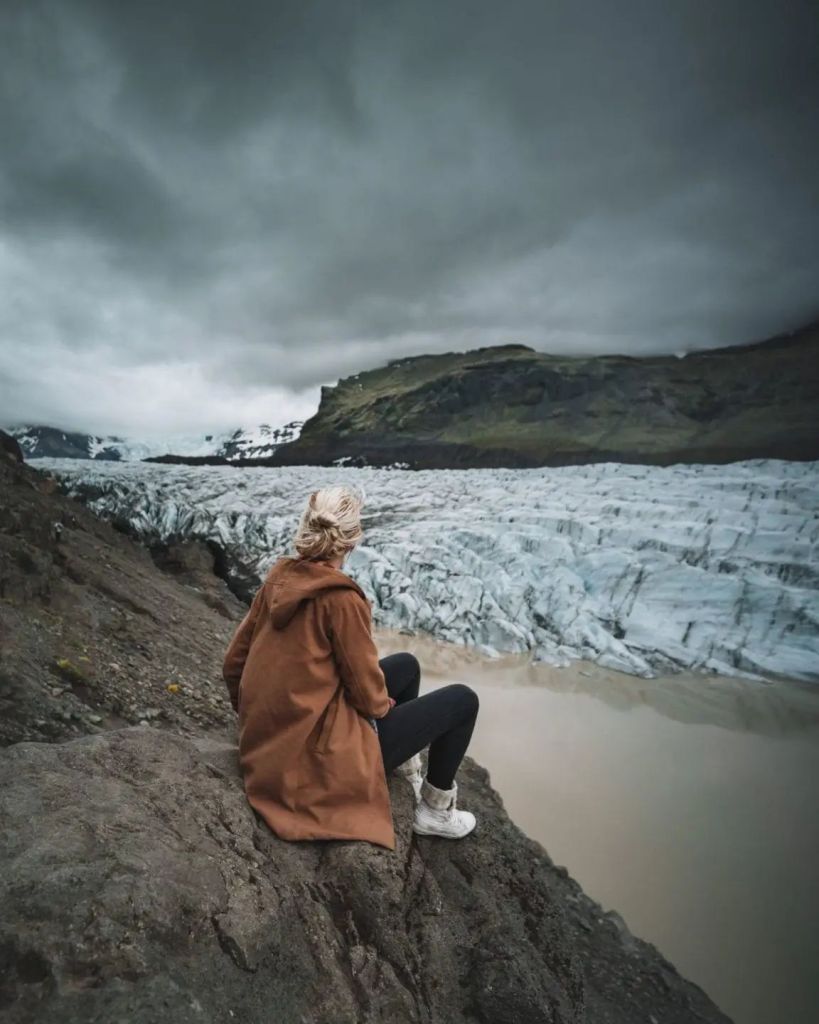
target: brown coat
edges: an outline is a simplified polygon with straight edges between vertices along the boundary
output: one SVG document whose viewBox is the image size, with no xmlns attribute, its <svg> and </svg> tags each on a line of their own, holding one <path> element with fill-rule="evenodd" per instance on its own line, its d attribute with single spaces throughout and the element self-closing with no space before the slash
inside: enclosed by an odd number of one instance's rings
<svg viewBox="0 0 819 1024">
<path fill-rule="evenodd" d="M 370 719 L 383 717 L 391 707 L 371 630 L 371 605 L 360 586 L 345 573 L 326 563 L 283 556 L 273 565 L 231 641 L 224 658 L 223 675 L 233 705 L 239 716 L 239 758 L 247 799 L 279 837 L 289 840 L 332 839 L 366 840 L 395 850 L 391 803 L 378 736 Z"/>
</svg>

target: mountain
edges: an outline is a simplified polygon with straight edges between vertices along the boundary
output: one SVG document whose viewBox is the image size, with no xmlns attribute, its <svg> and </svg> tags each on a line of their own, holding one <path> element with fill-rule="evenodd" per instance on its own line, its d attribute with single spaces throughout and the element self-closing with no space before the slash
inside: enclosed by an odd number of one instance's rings
<svg viewBox="0 0 819 1024">
<path fill-rule="evenodd" d="M 47 457 L 62 458 L 95 459 L 115 461 L 122 460 L 123 456 L 120 446 L 124 444 L 123 439 L 115 437 L 104 438 L 79 432 L 64 431 L 55 427 L 40 425 L 9 426 L 6 431 L 17 440 L 27 460 Z"/>
<path fill-rule="evenodd" d="M 297 441 L 278 448 L 269 462 L 274 465 L 335 464 L 400 465 L 415 468 L 522 467 L 570 465 L 604 461 L 667 465 L 675 463 L 721 463 L 754 458 L 819 459 L 819 323 L 805 329 L 757 343 L 668 356 L 636 357 L 621 355 L 570 357 L 537 352 L 524 345 L 506 345 L 465 352 L 407 358 L 343 379 L 335 387 L 323 387 L 318 412 L 305 422 Z"/>
<path fill-rule="evenodd" d="M 27 460 L 46 457 L 123 461 L 139 460 L 199 464 L 391 466 L 405 468 L 520 468 L 610 462 L 668 465 L 679 463 L 722 463 L 761 458 L 807 461 L 819 458 L 819 323 L 752 344 L 651 357 L 611 356 L 577 357 L 552 355 L 514 344 L 400 359 L 322 387 L 319 409 L 309 420 L 196 436 L 174 436 L 150 442 L 69 432 L 50 426 L 16 426 L 6 429 L 18 440 Z"/>
<path fill-rule="evenodd" d="M 251 428 L 241 428 L 231 431 L 198 435 L 174 435 L 154 441 L 143 441 L 115 436 L 102 437 L 85 433 L 64 431 L 56 427 L 40 425 L 21 425 L 7 428 L 8 433 L 18 441 L 26 459 L 53 458 L 70 458 L 109 461 L 135 461 L 160 457 L 171 457 L 169 461 L 177 461 L 176 457 L 201 459 L 206 457 L 231 462 L 241 459 L 252 460 L 269 457 L 281 444 L 291 442 L 298 437 L 303 421 L 294 421 L 279 427 L 272 427 L 266 424 Z"/>
<path fill-rule="evenodd" d="M 238 767 L 237 723 L 220 676 L 222 654 L 244 611 L 215 573 L 215 550 L 199 543 L 145 548 L 58 491 L 54 480 L 0 450 L 0 781 L 0 1010 L 7 1023 L 108 1021 L 240 1021 L 251 1024 L 279 1021 L 485 1024 L 623 1024 L 654 1020 L 669 1024 L 730 1024 L 701 988 L 683 978 L 655 947 L 633 935 L 617 912 L 605 910 L 510 820 L 486 770 L 467 755 L 458 774 L 461 799 L 480 819 L 475 835 L 456 842 L 412 834 L 412 789 L 399 777 L 389 778 L 397 841 L 395 852 L 356 841 L 288 842 L 274 836 L 246 802 Z"/>
</svg>

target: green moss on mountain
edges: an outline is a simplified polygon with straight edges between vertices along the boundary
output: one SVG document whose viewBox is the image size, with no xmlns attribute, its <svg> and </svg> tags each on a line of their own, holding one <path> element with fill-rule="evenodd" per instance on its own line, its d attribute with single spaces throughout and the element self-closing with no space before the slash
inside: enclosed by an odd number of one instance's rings
<svg viewBox="0 0 819 1024">
<path fill-rule="evenodd" d="M 571 357 L 537 352 L 523 345 L 507 345 L 466 352 L 405 358 L 341 380 L 335 387 L 323 388 L 318 412 L 305 423 L 299 439 L 278 449 L 271 461 L 275 464 L 329 464 L 342 457 L 359 464 L 383 465 L 403 461 L 414 467 L 529 466 L 615 461 L 666 464 L 677 462 L 724 462 L 748 458 L 819 459 L 819 324 L 755 344 L 696 352 L 686 356 L 634 357 L 625 356 Z"/>
</svg>

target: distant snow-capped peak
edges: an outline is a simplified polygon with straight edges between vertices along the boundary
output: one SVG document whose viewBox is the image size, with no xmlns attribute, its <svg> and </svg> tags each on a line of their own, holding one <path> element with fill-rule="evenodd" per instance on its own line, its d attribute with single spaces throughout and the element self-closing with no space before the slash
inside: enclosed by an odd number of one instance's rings
<svg viewBox="0 0 819 1024">
<path fill-rule="evenodd" d="M 170 435 L 163 438 L 143 440 L 116 436 L 99 436 L 42 425 L 19 425 L 6 428 L 8 433 L 17 438 L 26 459 L 48 458 L 71 458 L 110 461 L 137 461 L 162 455 L 197 456 L 215 456 L 233 460 L 244 458 L 264 458 L 273 453 L 278 446 L 298 438 L 303 421 L 292 421 L 279 427 L 264 423 L 258 426 L 204 434 Z"/>
</svg>

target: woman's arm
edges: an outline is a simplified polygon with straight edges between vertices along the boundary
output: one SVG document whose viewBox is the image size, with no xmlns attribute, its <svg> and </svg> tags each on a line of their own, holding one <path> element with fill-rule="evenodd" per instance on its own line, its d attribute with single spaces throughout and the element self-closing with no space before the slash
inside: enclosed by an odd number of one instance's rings
<svg viewBox="0 0 819 1024">
<path fill-rule="evenodd" d="M 234 711 L 238 711 L 238 691 L 241 678 L 256 623 L 263 604 L 264 585 L 258 590 L 248 611 L 236 630 L 226 651 L 223 662 L 222 674 L 228 690 L 230 700 Z"/>
<path fill-rule="evenodd" d="M 376 718 L 383 718 L 393 705 L 389 696 L 383 671 L 380 666 L 377 649 L 371 636 L 371 605 L 354 590 L 334 590 L 327 594 L 327 609 L 329 613 L 328 632 L 330 636 L 335 660 L 350 703 L 363 715 Z"/>
</svg>

